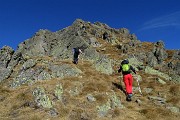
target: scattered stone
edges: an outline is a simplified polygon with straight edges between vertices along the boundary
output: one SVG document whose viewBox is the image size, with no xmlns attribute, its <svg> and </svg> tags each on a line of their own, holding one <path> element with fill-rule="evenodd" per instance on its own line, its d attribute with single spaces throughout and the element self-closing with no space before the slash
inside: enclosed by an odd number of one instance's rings
<svg viewBox="0 0 180 120">
<path fill-rule="evenodd" d="M 153 96 L 149 96 L 147 97 L 151 100 L 156 100 L 164 102 L 166 101 L 166 99 L 159 97 Z"/>
<path fill-rule="evenodd" d="M 51 108 L 49 112 L 49 114 L 53 117 L 55 117 L 59 114 L 56 109 L 52 108 Z"/>
<path fill-rule="evenodd" d="M 166 99 L 164 98 L 153 96 L 148 96 L 148 99 L 153 101 L 156 105 L 165 105 L 166 101 Z"/>
<path fill-rule="evenodd" d="M 96 97 L 95 99 L 91 94 L 89 94 L 86 96 L 88 101 L 91 102 L 95 102 L 96 101 Z"/>
<path fill-rule="evenodd" d="M 143 91 L 144 91 L 148 94 L 152 92 L 154 90 L 151 88 L 144 88 Z"/>
<path fill-rule="evenodd" d="M 166 82 L 159 78 L 155 79 L 160 83 L 164 85 L 166 84 Z"/>
<path fill-rule="evenodd" d="M 140 99 L 138 99 L 134 102 L 138 103 L 139 107 L 142 103 L 142 101 Z"/>
<path fill-rule="evenodd" d="M 172 112 L 175 113 L 179 113 L 180 112 L 180 108 L 176 107 L 165 107 L 168 109 Z"/>
</svg>

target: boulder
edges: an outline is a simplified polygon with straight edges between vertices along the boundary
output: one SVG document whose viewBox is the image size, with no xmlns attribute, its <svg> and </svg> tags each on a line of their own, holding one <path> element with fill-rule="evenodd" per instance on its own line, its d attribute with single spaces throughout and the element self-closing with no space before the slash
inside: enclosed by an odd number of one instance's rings
<svg viewBox="0 0 180 120">
<path fill-rule="evenodd" d="M 33 94 L 35 98 L 35 102 L 37 103 L 37 106 L 41 107 L 41 106 L 45 108 L 52 108 L 53 106 L 52 107 L 52 102 L 48 96 L 47 96 L 43 87 L 38 87 L 34 89 Z"/>
<path fill-rule="evenodd" d="M 89 94 L 86 96 L 88 101 L 91 102 L 95 102 L 96 100 L 96 99 L 93 95 Z"/>
<path fill-rule="evenodd" d="M 172 106 L 174 107 L 165 107 L 168 109 L 172 112 L 175 113 L 179 113 L 180 112 L 180 108 L 176 107 Z"/>
<path fill-rule="evenodd" d="M 149 66 L 153 67 L 158 64 L 158 62 L 156 58 L 152 52 L 149 52 L 147 55 L 147 61 L 146 61 Z"/>
<path fill-rule="evenodd" d="M 128 37 L 129 33 L 130 33 L 128 29 L 126 28 L 123 28 L 119 29 L 120 33 L 122 33 L 124 37 Z"/>
<path fill-rule="evenodd" d="M 95 65 L 96 70 L 109 75 L 113 73 L 112 64 L 110 59 L 103 55 L 100 55 L 98 59 L 98 61 L 97 59 L 94 63 L 94 67 Z"/>
<path fill-rule="evenodd" d="M 165 58 L 166 59 L 168 56 L 168 55 L 165 50 L 163 41 L 159 40 L 161 41 L 156 42 L 154 45 L 153 53 L 157 60 L 158 64 L 161 64 Z"/>
</svg>

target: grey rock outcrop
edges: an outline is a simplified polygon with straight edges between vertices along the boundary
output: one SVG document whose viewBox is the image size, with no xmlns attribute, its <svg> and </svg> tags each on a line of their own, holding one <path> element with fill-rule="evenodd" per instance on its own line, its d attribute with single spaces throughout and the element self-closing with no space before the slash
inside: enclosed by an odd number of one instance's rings
<svg viewBox="0 0 180 120">
<path fill-rule="evenodd" d="M 12 70 L 13 69 L 8 68 L 0 68 L 0 82 L 8 78 L 9 78 L 10 74 L 11 76 Z"/>
<path fill-rule="evenodd" d="M 53 107 L 52 102 L 48 96 L 46 95 L 45 90 L 43 87 L 36 87 L 38 88 L 34 89 L 33 94 L 35 98 L 35 102 L 37 103 L 37 106 L 41 107 L 41 106 L 45 108 L 52 108 Z"/>
<path fill-rule="evenodd" d="M 122 28 L 120 29 L 119 30 L 121 34 L 122 32 L 123 36 L 124 37 L 128 37 L 129 33 L 130 33 L 128 29 L 126 28 Z"/>
<path fill-rule="evenodd" d="M 49 80 L 53 78 L 62 78 L 66 77 L 77 76 L 83 72 L 77 68 L 74 68 L 66 64 L 61 64 L 57 65 L 53 64 L 49 64 L 41 66 L 36 66 L 36 61 L 35 61 L 31 59 L 29 60 L 23 64 L 21 68 L 14 79 L 10 86 L 14 88 L 20 86 L 24 84 L 32 85 L 35 82 L 41 80 Z"/>
<path fill-rule="evenodd" d="M 4 46 L 0 51 L 0 67 L 3 68 L 7 68 L 10 61 L 14 52 L 14 51 L 11 47 L 7 46 Z"/>
<path fill-rule="evenodd" d="M 161 41 L 156 42 L 154 46 L 153 52 L 155 57 L 156 57 L 158 64 L 160 64 L 164 61 L 163 60 L 167 58 L 167 54 L 164 47 L 164 42 L 160 40 Z"/>
<path fill-rule="evenodd" d="M 6 79 L 10 76 L 12 72 L 12 68 L 7 66 L 9 65 L 9 64 L 12 58 L 12 56 L 14 52 L 14 51 L 11 47 L 7 46 L 4 46 L 0 51 L 0 82 Z"/>
<path fill-rule="evenodd" d="M 94 64 L 96 69 L 97 70 L 103 73 L 108 74 L 112 74 L 113 72 L 111 60 L 109 59 L 105 56 L 100 56 L 98 60 L 94 62 L 96 63 Z"/>
<path fill-rule="evenodd" d="M 178 50 L 174 53 L 173 58 L 175 60 L 180 60 L 180 50 Z"/>
<path fill-rule="evenodd" d="M 32 68 L 26 70 L 20 71 L 18 75 L 16 76 L 18 77 L 15 77 L 13 82 L 12 82 L 10 86 L 14 88 L 24 84 L 29 84 L 29 85 L 33 84 L 36 80 L 39 80 L 37 79 L 39 75 L 44 69 L 45 68 L 39 67 L 35 68 L 36 69 Z"/>
<path fill-rule="evenodd" d="M 59 65 L 53 65 L 53 64 L 49 66 L 49 68 L 52 72 L 52 78 L 61 78 L 73 76 L 77 76 L 83 72 L 81 70 L 77 68 L 73 68 L 70 66 L 65 64 Z"/>
<path fill-rule="evenodd" d="M 147 55 L 147 64 L 152 67 L 153 67 L 158 64 L 158 61 L 152 52 L 149 52 Z"/>
<path fill-rule="evenodd" d="M 32 60 L 34 59 L 29 59 L 29 60 L 25 62 L 22 66 L 21 70 L 26 70 L 35 66 L 36 65 L 36 61 Z"/>
<path fill-rule="evenodd" d="M 167 74 L 161 72 L 150 67 L 146 66 L 145 70 L 146 71 L 144 72 L 152 75 L 156 75 L 165 79 L 166 80 L 172 80 L 172 78 Z"/>
</svg>

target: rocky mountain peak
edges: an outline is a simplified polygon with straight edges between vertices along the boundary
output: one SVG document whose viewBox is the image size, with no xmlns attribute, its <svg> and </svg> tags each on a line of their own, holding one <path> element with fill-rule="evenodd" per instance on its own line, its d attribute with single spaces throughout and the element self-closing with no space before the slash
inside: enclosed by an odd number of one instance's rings
<svg viewBox="0 0 180 120">
<path fill-rule="evenodd" d="M 171 119 L 175 120 L 180 118 L 180 105 L 179 103 L 180 89 L 179 85 L 180 81 L 180 50 L 166 50 L 165 47 L 164 42 L 161 40 L 154 43 L 150 42 L 141 42 L 135 34 L 131 34 L 127 28 L 122 28 L 116 29 L 111 27 L 104 23 L 98 22 L 93 23 L 79 19 L 76 19 L 71 25 L 61 30 L 54 32 L 47 30 L 40 30 L 31 37 L 18 45 L 18 48 L 15 52 L 11 47 L 5 46 L 0 50 L 0 102 L 1 106 L 0 113 L 1 113 L 0 118 L 19 119 L 26 119 L 28 115 L 28 119 L 66 119 L 70 120 L 79 119 L 91 120 L 96 119 L 117 119 L 132 118 L 140 120 L 149 119 Z M 133 101 L 130 103 L 125 100 L 124 87 L 121 74 L 117 73 L 121 61 L 126 58 L 129 59 L 131 65 L 138 71 L 138 75 L 133 74 L 134 79 L 133 90 Z M 73 54 L 71 50 L 76 47 L 80 47 L 83 52 L 80 56 L 78 65 L 72 63 Z M 141 87 L 142 95 L 139 92 L 139 87 Z M 139 80 L 140 86 L 137 84 L 136 80 Z"/>
</svg>

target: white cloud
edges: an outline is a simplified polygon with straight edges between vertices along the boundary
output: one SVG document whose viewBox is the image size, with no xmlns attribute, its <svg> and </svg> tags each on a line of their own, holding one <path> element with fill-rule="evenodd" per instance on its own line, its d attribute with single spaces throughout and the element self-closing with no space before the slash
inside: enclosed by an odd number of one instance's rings
<svg viewBox="0 0 180 120">
<path fill-rule="evenodd" d="M 171 27 L 169 26 L 178 27 L 179 29 L 180 25 L 180 11 L 173 13 L 168 15 L 162 16 L 151 20 L 144 23 L 143 26 L 139 31 L 150 29 L 158 28 L 163 27 Z"/>
</svg>

